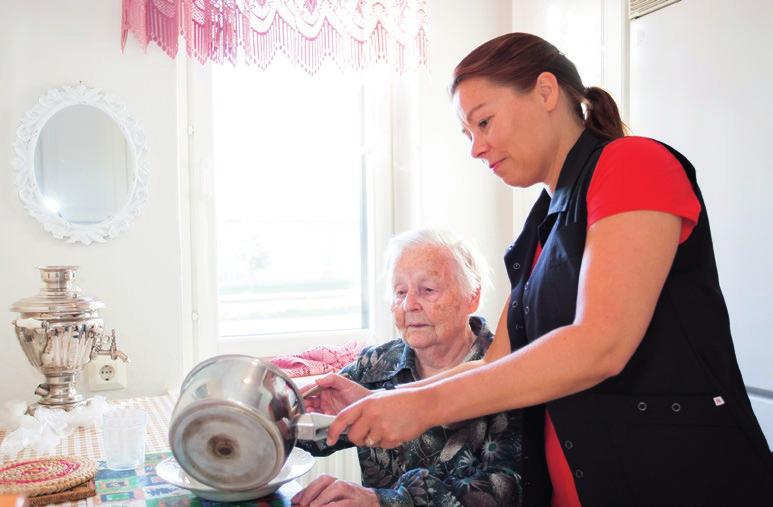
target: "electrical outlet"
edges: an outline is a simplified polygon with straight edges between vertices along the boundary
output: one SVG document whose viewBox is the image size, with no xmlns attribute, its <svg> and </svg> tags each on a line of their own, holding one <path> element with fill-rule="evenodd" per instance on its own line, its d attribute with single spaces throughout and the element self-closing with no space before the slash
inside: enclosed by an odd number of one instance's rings
<svg viewBox="0 0 773 507">
<path fill-rule="evenodd" d="M 88 363 L 85 369 L 90 391 L 114 390 L 126 388 L 127 384 L 126 363 L 120 359 L 114 360 L 108 356 L 99 355 Z"/>
</svg>

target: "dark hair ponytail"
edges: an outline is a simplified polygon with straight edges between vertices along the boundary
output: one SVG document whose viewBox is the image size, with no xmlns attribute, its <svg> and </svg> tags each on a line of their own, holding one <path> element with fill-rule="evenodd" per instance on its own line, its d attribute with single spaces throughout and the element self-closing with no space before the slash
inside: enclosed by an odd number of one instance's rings
<svg viewBox="0 0 773 507">
<path fill-rule="evenodd" d="M 483 77 L 495 83 L 506 86 L 511 86 L 523 93 L 530 91 L 535 85 L 537 77 L 543 72 L 549 72 L 553 74 L 569 99 L 572 108 L 579 118 L 591 132 L 601 139 L 609 140 L 624 136 L 626 129 L 613 98 L 605 91 L 597 87 L 585 88 L 574 64 L 553 45 L 535 35 L 524 33 L 510 33 L 488 41 L 472 51 L 455 68 L 450 89 L 452 95 L 462 81 L 475 77 Z M 585 104 L 586 113 L 582 112 Z"/>
<path fill-rule="evenodd" d="M 598 87 L 590 87 L 585 90 L 585 103 L 586 107 L 585 120 L 585 126 L 598 137 L 604 139 L 614 139 L 619 137 L 623 137 L 626 133 L 627 129 L 620 116 L 618 108 L 614 100 L 609 93 Z"/>
</svg>

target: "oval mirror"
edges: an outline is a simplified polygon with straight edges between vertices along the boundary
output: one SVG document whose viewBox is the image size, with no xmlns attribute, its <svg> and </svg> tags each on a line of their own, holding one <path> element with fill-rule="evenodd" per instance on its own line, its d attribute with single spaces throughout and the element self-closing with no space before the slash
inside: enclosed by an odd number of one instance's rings
<svg viewBox="0 0 773 507">
<path fill-rule="evenodd" d="M 147 196 L 148 169 L 145 160 L 144 136 L 125 108 L 100 90 L 81 85 L 50 90 L 24 118 L 18 130 L 14 162 L 20 198 L 31 215 L 43 224 L 44 228 L 58 238 L 81 243 L 103 242 L 126 229 L 133 218 L 137 216 Z"/>
</svg>

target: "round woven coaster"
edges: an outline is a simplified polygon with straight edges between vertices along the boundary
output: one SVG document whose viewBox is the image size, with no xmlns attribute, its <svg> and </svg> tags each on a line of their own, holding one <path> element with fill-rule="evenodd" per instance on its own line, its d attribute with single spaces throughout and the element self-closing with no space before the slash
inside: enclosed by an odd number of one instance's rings
<svg viewBox="0 0 773 507">
<path fill-rule="evenodd" d="M 26 496 L 34 496 L 58 492 L 68 489 L 93 478 L 96 472 L 96 465 L 94 461 L 87 458 L 68 456 L 55 456 L 51 457 L 14 461 L 0 466 L 0 494 L 16 493 Z"/>
</svg>

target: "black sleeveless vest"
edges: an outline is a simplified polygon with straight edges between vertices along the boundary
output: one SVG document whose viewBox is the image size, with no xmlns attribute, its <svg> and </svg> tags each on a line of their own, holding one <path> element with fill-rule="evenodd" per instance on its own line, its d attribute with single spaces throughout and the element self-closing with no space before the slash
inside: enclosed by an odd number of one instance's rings
<svg viewBox="0 0 773 507">
<path fill-rule="evenodd" d="M 702 206 L 698 222 L 690 236 L 678 249 L 645 337 L 622 372 L 583 392 L 525 409 L 522 467 L 525 505 L 549 505 L 551 492 L 544 454 L 544 413 L 547 408 L 570 467 L 582 505 L 773 505 L 773 459 L 751 407 L 736 361 L 725 302 L 720 289 L 706 209 L 692 166 L 681 154 L 666 146 L 682 165 Z M 532 208 L 521 234 L 504 256 L 512 288 L 507 324 L 513 351 L 552 330 L 573 323 L 587 227 L 586 194 L 597 162 L 605 144 L 586 130 L 567 155 L 552 201 L 545 191 Z M 536 265 L 531 269 L 538 240 L 544 247 Z"/>
</svg>

